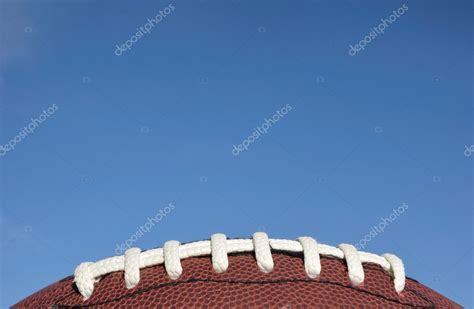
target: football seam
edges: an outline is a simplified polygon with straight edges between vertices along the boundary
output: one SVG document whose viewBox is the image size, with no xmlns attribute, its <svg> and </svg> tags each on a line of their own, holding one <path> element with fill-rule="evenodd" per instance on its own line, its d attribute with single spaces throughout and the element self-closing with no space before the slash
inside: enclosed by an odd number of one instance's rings
<svg viewBox="0 0 474 309">
<path fill-rule="evenodd" d="M 406 289 L 406 290 L 411 292 L 415 295 L 423 299 L 431 304 L 431 307 L 428 308 L 436 308 L 436 307 L 433 301 L 427 297 L 423 295 L 417 291 L 413 289 L 407 288 Z"/>
<path fill-rule="evenodd" d="M 421 296 L 410 289 L 406 290 L 410 292 L 431 304 L 431 306 L 423 307 L 399 301 L 380 294 L 365 290 L 360 289 L 356 287 L 339 283 L 328 281 L 317 281 L 309 279 L 293 279 L 279 280 L 257 281 L 220 280 L 193 278 L 184 281 L 163 283 L 135 291 L 125 295 L 109 300 L 92 303 L 85 305 L 78 304 L 76 305 L 62 305 L 58 303 L 54 304 L 55 308 L 84 308 L 102 305 L 114 302 L 141 294 L 154 290 L 169 286 L 175 286 L 183 284 L 190 284 L 198 282 L 209 283 L 219 283 L 240 284 L 244 284 L 248 285 L 257 284 L 261 285 L 270 284 L 300 283 L 327 284 L 355 290 L 379 298 L 392 302 L 414 308 L 435 308 L 432 301 Z M 57 301 L 60 302 L 76 292 L 71 292 Z"/>
</svg>

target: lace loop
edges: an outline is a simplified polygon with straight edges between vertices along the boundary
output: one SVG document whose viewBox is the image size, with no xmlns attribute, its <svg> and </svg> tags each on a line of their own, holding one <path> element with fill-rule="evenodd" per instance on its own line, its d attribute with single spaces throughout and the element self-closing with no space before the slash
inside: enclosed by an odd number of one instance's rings
<svg viewBox="0 0 474 309">
<path fill-rule="evenodd" d="M 218 233 L 220 234 L 213 234 L 211 238 L 211 246 L 212 262 L 214 270 L 218 273 L 226 272 L 229 264 L 228 262 L 227 249 L 226 235 Z"/>
<path fill-rule="evenodd" d="M 137 285 L 140 279 L 140 256 L 141 250 L 138 248 L 130 248 L 125 252 L 124 256 L 124 260 L 125 280 L 127 289 L 131 289 Z"/>
<path fill-rule="evenodd" d="M 347 244 L 341 244 L 337 247 L 342 250 L 347 264 L 349 276 L 351 283 L 357 286 L 363 283 L 364 279 L 364 271 L 360 259 L 358 255 L 357 250 L 353 245 Z"/>
<path fill-rule="evenodd" d="M 396 256 L 392 254 L 387 253 L 382 255 L 388 262 L 389 263 L 391 268 L 390 271 L 394 277 L 394 281 L 395 289 L 397 293 L 401 293 L 404 289 L 405 285 L 405 271 L 403 263 L 401 259 Z"/>
<path fill-rule="evenodd" d="M 266 233 L 260 232 L 256 232 L 253 236 L 254 249 L 258 267 L 262 272 L 267 273 L 272 272 L 274 265 L 272 256 L 268 237 Z"/>
<path fill-rule="evenodd" d="M 180 244 L 178 241 L 171 240 L 166 242 L 163 247 L 164 261 L 166 271 L 171 280 L 177 280 L 181 275 L 183 270 L 181 265 L 179 248 Z"/>
<path fill-rule="evenodd" d="M 94 263 L 90 262 L 84 262 L 77 266 L 74 274 L 75 276 L 74 281 L 80 293 L 83 295 L 85 299 L 89 298 L 92 294 L 94 290 L 94 280 L 95 282 L 94 276 L 92 270 Z"/>
<path fill-rule="evenodd" d="M 316 278 L 320 274 L 321 270 L 320 258 L 317 246 L 316 240 L 310 237 L 299 237 L 297 240 L 299 241 L 303 249 L 304 259 L 305 270 L 309 278 Z"/>
</svg>

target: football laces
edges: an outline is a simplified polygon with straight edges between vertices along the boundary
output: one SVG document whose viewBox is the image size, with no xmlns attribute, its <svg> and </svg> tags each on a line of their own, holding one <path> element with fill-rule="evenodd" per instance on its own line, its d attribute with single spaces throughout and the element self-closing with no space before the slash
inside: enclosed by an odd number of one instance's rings
<svg viewBox="0 0 474 309">
<path fill-rule="evenodd" d="M 258 268 L 265 273 L 271 272 L 274 267 L 272 255 L 272 250 L 292 253 L 303 253 L 305 271 L 308 277 L 314 279 L 318 278 L 321 271 L 320 256 L 334 257 L 345 260 L 350 281 L 354 286 L 360 286 L 364 281 L 364 271 L 362 263 L 371 263 L 379 265 L 393 277 L 394 288 L 397 293 L 401 293 L 405 286 L 405 271 L 403 263 L 396 255 L 387 253 L 380 256 L 375 254 L 359 251 L 352 244 L 341 244 L 336 247 L 318 243 L 315 239 L 307 236 L 300 237 L 295 240 L 275 239 L 269 239 L 267 234 L 263 232 L 256 232 L 251 239 L 229 239 L 222 233 L 213 234 L 210 240 L 206 240 L 183 244 L 175 240 L 168 241 L 160 248 L 142 251 L 138 248 L 131 248 L 125 251 L 124 255 L 107 258 L 96 262 L 85 262 L 78 265 L 74 273 L 74 281 L 79 291 L 83 295 L 85 300 L 91 297 L 94 291 L 94 284 L 99 281 L 101 277 L 112 272 L 123 271 L 125 284 L 128 289 L 134 288 L 140 282 L 140 269 L 156 265 L 164 264 L 166 272 L 171 280 L 177 280 L 183 272 L 181 261 L 185 258 L 211 255 L 213 269 L 218 273 L 225 272 L 229 266 L 228 254 L 254 252 Z"/>
</svg>

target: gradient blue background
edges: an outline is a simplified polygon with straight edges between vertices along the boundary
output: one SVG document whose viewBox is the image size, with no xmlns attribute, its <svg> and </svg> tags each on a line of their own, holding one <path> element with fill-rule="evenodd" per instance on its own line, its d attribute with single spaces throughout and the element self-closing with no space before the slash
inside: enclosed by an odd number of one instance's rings
<svg viewBox="0 0 474 309">
<path fill-rule="evenodd" d="M 7 155 L 0 158 L 1 169 L 0 200 L 2 212 L 1 273 L 1 308 L 7 307 L 35 291 L 72 273 L 77 264 L 114 255 L 115 246 L 129 238 L 149 218 L 172 201 L 176 209 L 134 244 L 144 249 L 159 246 L 171 238 L 185 242 L 208 238 L 215 231 L 246 238 L 259 229 L 268 232 L 270 237 L 291 239 L 308 234 L 327 244 L 355 243 L 403 202 L 410 208 L 367 245 L 366 250 L 377 253 L 393 252 L 405 260 L 407 274 L 467 307 L 472 309 L 472 255 L 473 157 L 464 156 L 465 145 L 474 144 L 472 125 L 472 4 L 466 1 L 352 2 L 307 1 L 303 2 L 198 1 L 172 2 L 176 9 L 121 57 L 114 56 L 115 44 L 121 44 L 170 2 L 32 1 L 1 1 L 1 144 L 7 143 L 20 129 L 54 103 L 60 109 Z M 230 151 L 286 103 L 294 109 L 237 158 Z M 406 2 L 409 10 L 353 58 L 348 55 L 348 45 L 357 43 L 377 24 Z"/>
</svg>

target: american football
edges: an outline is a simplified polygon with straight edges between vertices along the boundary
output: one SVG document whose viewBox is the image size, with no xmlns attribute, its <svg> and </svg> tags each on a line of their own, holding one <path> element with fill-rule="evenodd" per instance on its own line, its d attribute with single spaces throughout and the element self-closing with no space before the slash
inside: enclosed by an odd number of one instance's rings
<svg viewBox="0 0 474 309">
<path fill-rule="evenodd" d="M 393 254 L 378 255 L 359 251 L 351 244 L 341 244 L 335 247 L 319 243 L 312 237 L 301 237 L 295 240 L 271 239 L 264 232 L 256 232 L 251 239 L 229 239 L 223 234 L 215 234 L 208 240 L 181 244 L 177 241 L 167 241 L 162 248 L 143 251 L 137 248 L 129 248 L 124 255 L 108 258 L 95 262 L 84 262 L 77 267 L 74 274 L 47 287 L 19 302 L 12 308 L 77 308 L 82 307 L 107 308 L 307 308 L 463 308 L 452 301 L 413 279 L 405 276 L 405 267 L 401 259 Z"/>
</svg>

